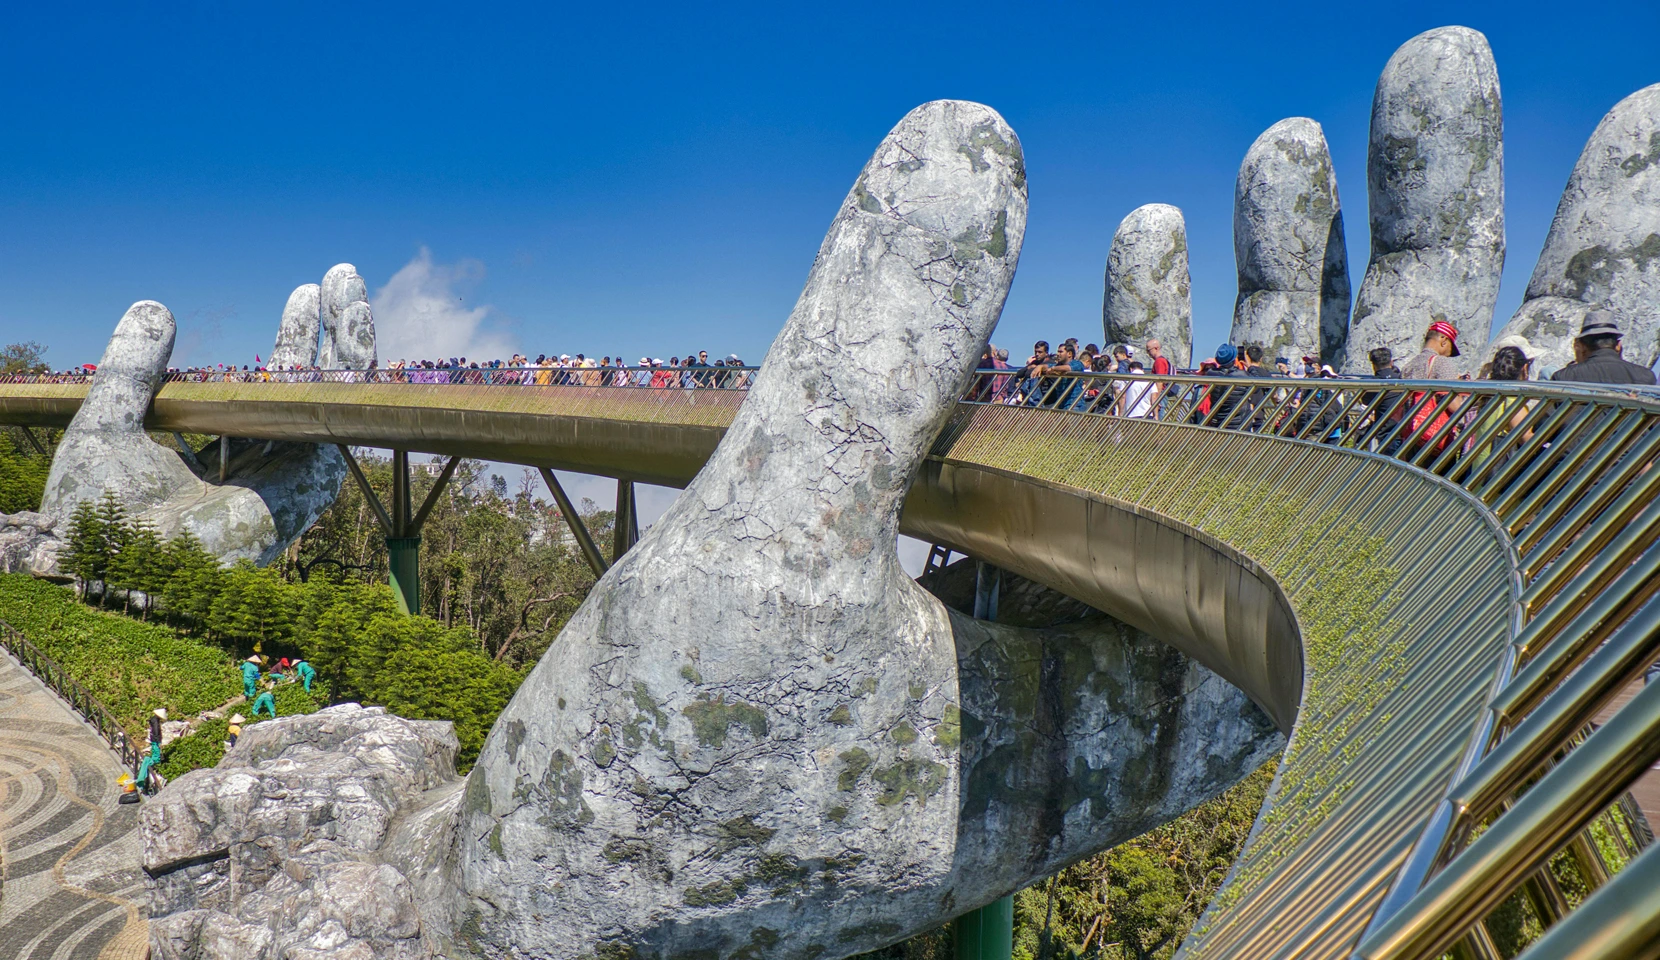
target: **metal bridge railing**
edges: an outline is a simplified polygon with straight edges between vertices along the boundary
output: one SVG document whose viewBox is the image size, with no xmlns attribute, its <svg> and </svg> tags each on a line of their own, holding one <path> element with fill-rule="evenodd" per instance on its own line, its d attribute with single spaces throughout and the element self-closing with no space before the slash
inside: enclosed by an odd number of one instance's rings
<svg viewBox="0 0 1660 960">
<path fill-rule="evenodd" d="M 119 756 L 123 766 L 136 773 L 142 757 L 125 730 L 102 703 L 61 667 L 6 621 L 0 619 L 0 642 L 20 663 L 88 722 Z"/>
<path fill-rule="evenodd" d="M 718 390 L 746 390 L 758 368 L 720 366 L 698 367 L 606 367 L 519 367 L 451 368 L 393 367 L 362 370 L 343 369 L 207 370 L 167 371 L 163 383 L 337 383 L 518 386 L 570 386 Z M 0 384 L 41 384 L 90 385 L 96 373 L 0 374 Z"/>
<path fill-rule="evenodd" d="M 1650 937 L 1660 920 L 1660 890 L 1642 879 L 1654 872 L 1651 828 L 1626 791 L 1660 756 L 1660 683 L 1646 688 L 1599 729 L 1592 721 L 1598 712 L 1660 657 L 1660 525 L 1660 394 L 1650 389 L 1532 383 L 1102 375 L 1025 376 L 1013 370 L 975 373 L 966 397 L 969 402 L 1053 409 L 1248 433 L 1350 449 L 1392 459 L 1457 484 L 1482 503 L 1512 540 L 1520 564 L 1523 622 L 1502 663 L 1487 713 L 1437 811 L 1419 830 L 1418 842 L 1356 950 L 1367 958 L 1429 958 L 1449 950 L 1481 958 L 1500 956 L 1484 922 L 1509 896 L 1521 891 L 1544 926 L 1573 923 L 1581 932 L 1538 945 L 1547 952 L 1646 918 Z M 1564 852 L 1591 893 L 1579 911 L 1547 865 Z M 1639 859 L 1644 869 L 1618 868 Z"/>
</svg>

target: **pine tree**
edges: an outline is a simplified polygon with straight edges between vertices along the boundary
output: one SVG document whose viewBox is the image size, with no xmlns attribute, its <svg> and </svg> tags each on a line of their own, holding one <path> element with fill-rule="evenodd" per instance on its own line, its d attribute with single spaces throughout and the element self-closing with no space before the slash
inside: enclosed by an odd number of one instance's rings
<svg viewBox="0 0 1660 960">
<path fill-rule="evenodd" d="M 82 501 L 76 505 L 71 517 L 67 552 L 60 560 L 62 567 L 79 581 L 83 599 L 89 599 L 93 582 L 101 582 L 106 575 L 109 561 L 107 542 L 102 521 L 95 506 L 89 501 Z"/>
<path fill-rule="evenodd" d="M 109 579 L 111 586 L 125 592 L 126 607 L 130 605 L 132 592 L 140 591 L 146 594 L 146 618 L 150 607 L 154 602 L 153 595 L 157 584 L 156 570 L 161 549 L 161 541 L 153 525 L 146 521 L 139 521 L 131 525 L 130 533 L 110 561 Z"/>
<path fill-rule="evenodd" d="M 176 623 L 193 625 L 205 631 L 209 626 L 210 611 L 223 585 L 224 575 L 215 559 L 202 550 L 199 540 L 186 531 L 168 541 L 165 548 L 168 556 L 165 562 L 171 572 L 161 590 L 163 603 Z"/>
<path fill-rule="evenodd" d="M 107 601 L 110 590 L 109 580 L 113 562 L 123 546 L 130 540 L 132 533 L 125 507 L 117 498 L 113 490 L 106 489 L 96 508 L 96 514 L 103 543 L 101 551 L 102 565 L 99 579 L 103 582 L 100 593 L 100 603 Z"/>
</svg>

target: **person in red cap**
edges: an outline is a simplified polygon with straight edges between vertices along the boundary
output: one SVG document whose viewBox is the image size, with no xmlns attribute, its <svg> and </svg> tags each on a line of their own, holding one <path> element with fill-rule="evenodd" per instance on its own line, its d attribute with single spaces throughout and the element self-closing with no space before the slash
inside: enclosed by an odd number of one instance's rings
<svg viewBox="0 0 1660 960">
<path fill-rule="evenodd" d="M 1449 360 L 1461 355 L 1457 343 L 1458 331 L 1452 324 L 1440 319 L 1431 323 L 1426 332 L 1422 351 L 1401 369 L 1401 376 L 1408 380 L 1458 379 L 1462 375 L 1458 365 Z"/>
<path fill-rule="evenodd" d="M 1452 324 L 1441 319 L 1430 324 L 1426 332 L 1422 351 L 1402 368 L 1401 375 L 1405 380 L 1440 380 L 1469 379 L 1451 359 L 1460 355 L 1457 343 L 1458 331 Z M 1407 441 L 1404 448 L 1409 456 L 1420 450 L 1425 442 L 1432 442 L 1436 450 L 1443 450 L 1451 440 L 1456 430 L 1447 411 L 1435 412 L 1446 397 L 1446 393 L 1438 392 L 1426 400 L 1424 392 L 1412 392 L 1406 409 L 1413 410 L 1410 427 L 1402 439 Z"/>
</svg>

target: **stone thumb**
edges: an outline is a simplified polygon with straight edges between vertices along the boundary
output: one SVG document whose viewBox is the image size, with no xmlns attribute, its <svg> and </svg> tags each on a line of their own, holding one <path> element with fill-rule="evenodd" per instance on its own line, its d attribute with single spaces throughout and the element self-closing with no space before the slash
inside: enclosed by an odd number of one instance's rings
<svg viewBox="0 0 1660 960">
<path fill-rule="evenodd" d="M 135 303 L 124 314 L 107 345 L 81 408 L 74 419 L 71 429 L 127 430 L 140 433 L 145 414 L 156 392 L 164 381 L 176 334 L 175 320 L 167 308 L 158 302 L 146 300 Z"/>
</svg>

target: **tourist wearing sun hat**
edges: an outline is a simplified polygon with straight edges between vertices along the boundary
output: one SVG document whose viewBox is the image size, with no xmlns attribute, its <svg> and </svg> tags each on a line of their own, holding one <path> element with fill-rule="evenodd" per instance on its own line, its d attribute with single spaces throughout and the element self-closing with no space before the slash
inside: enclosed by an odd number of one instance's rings
<svg viewBox="0 0 1660 960">
<path fill-rule="evenodd" d="M 1656 385 L 1656 376 L 1653 370 L 1624 360 L 1621 352 L 1623 334 L 1611 312 L 1604 310 L 1595 310 L 1586 314 L 1574 344 L 1575 361 L 1555 373 L 1551 380 L 1561 382 Z"/>
</svg>

